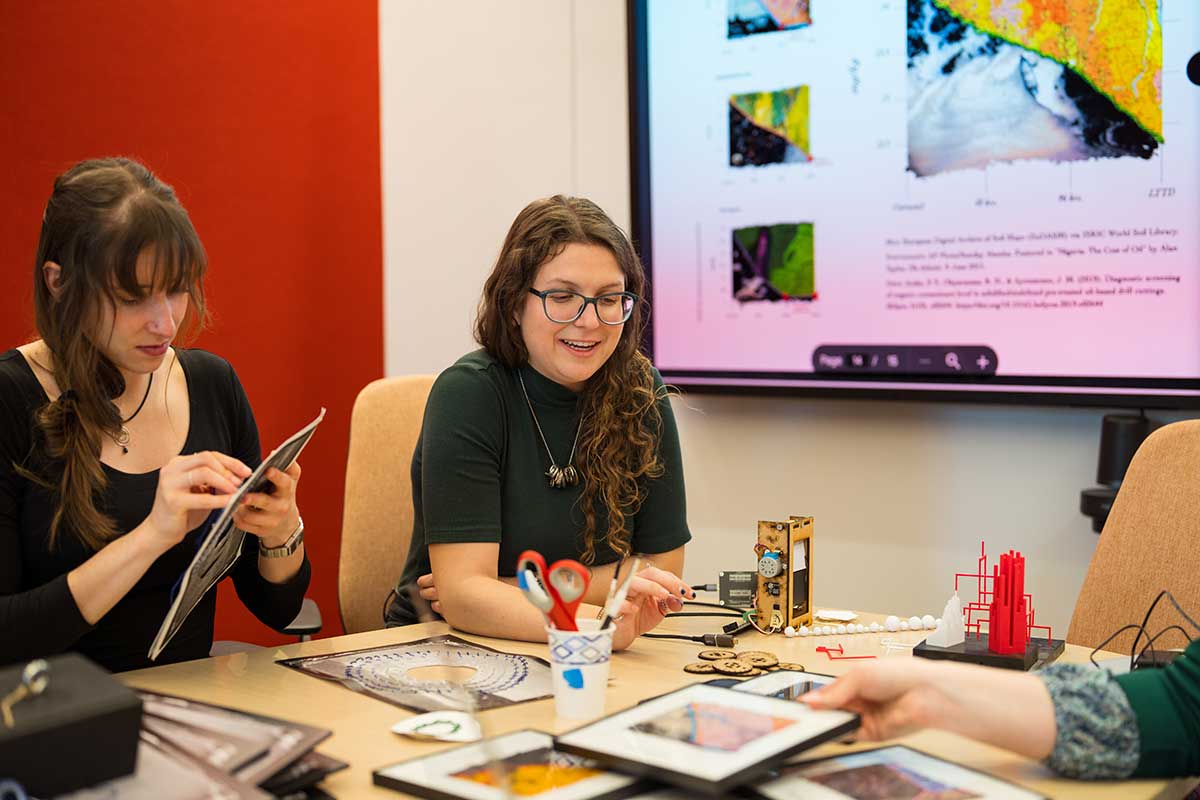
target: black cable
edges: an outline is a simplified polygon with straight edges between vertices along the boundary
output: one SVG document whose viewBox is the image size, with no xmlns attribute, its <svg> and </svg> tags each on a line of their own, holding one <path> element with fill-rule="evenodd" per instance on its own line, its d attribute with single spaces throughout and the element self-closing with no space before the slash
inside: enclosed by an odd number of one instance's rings
<svg viewBox="0 0 1200 800">
<path fill-rule="evenodd" d="M 1171 593 L 1168 591 L 1166 595 L 1180 615 L 1200 633 L 1200 625 L 1187 614 L 1178 603 Z"/>
<path fill-rule="evenodd" d="M 1143 633 L 1150 639 L 1146 627 L 1157 605 L 1164 595 L 1169 594 L 1166 589 L 1160 591 L 1148 609 L 1139 629 L 1132 646 L 1131 646 L 1129 671 L 1133 672 L 1135 661 L 1135 655 Z"/>
<path fill-rule="evenodd" d="M 665 634 L 643 633 L 642 637 L 647 638 L 670 639 L 675 639 L 687 641 L 701 641 L 701 637 L 697 636 L 670 634 Z"/>
<path fill-rule="evenodd" d="M 729 610 L 735 611 L 741 613 L 747 610 L 734 606 L 695 600 L 685 599 L 683 601 L 685 604 Z"/>
<path fill-rule="evenodd" d="M 700 636 L 692 636 L 673 634 L 660 634 L 646 633 L 641 635 L 646 638 L 667 639 L 673 639 L 685 641 L 701 643 L 711 647 L 732 648 L 735 643 L 734 637 L 730 635 L 722 633 L 707 633 Z"/>
<path fill-rule="evenodd" d="M 1089 659 L 1094 667 L 1101 668 L 1101 665 L 1095 661 L 1095 655 L 1102 650 L 1110 642 L 1129 629 L 1140 630 L 1139 626 L 1133 623 L 1124 625 L 1096 646 L 1089 655 Z"/>
<path fill-rule="evenodd" d="M 666 618 L 679 617 L 715 617 L 741 619 L 744 614 L 738 613 L 696 612 L 673 612 L 665 615 Z"/>
<path fill-rule="evenodd" d="M 1148 644 L 1137 654 L 1137 659 L 1141 659 L 1145 654 L 1148 648 L 1151 652 L 1151 656 L 1157 664 L 1157 656 L 1153 644 L 1158 638 L 1173 630 L 1178 630 L 1184 637 L 1186 641 L 1191 641 L 1185 629 L 1178 625 L 1170 625 L 1159 632 L 1149 639 Z"/>
<path fill-rule="evenodd" d="M 1099 668 L 1099 664 L 1095 661 L 1095 654 L 1101 650 L 1110 642 L 1126 631 L 1132 629 L 1138 632 L 1130 651 L 1130 672 L 1134 669 L 1136 659 L 1143 656 L 1148 648 L 1156 661 L 1156 652 L 1153 648 L 1153 643 L 1157 638 L 1173 628 L 1179 630 L 1186 638 L 1187 632 L 1177 625 L 1168 627 L 1152 637 L 1149 633 L 1147 628 L 1150 618 L 1161 599 L 1165 596 L 1171 603 L 1179 614 L 1200 634 L 1200 625 L 1186 613 L 1168 589 L 1160 591 L 1151 604 L 1140 625 L 1130 623 L 1121 627 L 1095 647 L 1089 655 L 1089 659 L 1093 665 Z M 1147 644 L 1139 653 L 1138 646 L 1143 635 L 1148 639 Z"/>
<path fill-rule="evenodd" d="M 1149 635 L 1147 627 L 1154 610 L 1161 599 L 1166 596 L 1182 617 L 1200 632 L 1200 626 L 1182 609 L 1169 590 L 1164 589 L 1160 591 L 1152 603 L 1145 616 L 1132 646 L 1130 656 L 1130 671 L 1133 671 L 1138 656 L 1135 652 L 1143 634 L 1147 635 L 1148 643 L 1152 657 L 1157 660 L 1156 652 L 1153 647 L 1153 639 Z M 1141 652 L 1145 653 L 1145 647 Z"/>
</svg>

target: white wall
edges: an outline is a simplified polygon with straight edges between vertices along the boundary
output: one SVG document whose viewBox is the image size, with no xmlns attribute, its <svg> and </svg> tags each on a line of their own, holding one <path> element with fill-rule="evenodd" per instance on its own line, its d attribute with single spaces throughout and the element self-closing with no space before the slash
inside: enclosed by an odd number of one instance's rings
<svg viewBox="0 0 1200 800">
<path fill-rule="evenodd" d="M 693 582 L 714 581 L 717 569 L 752 569 L 755 521 L 802 513 L 816 516 L 814 575 L 818 604 L 903 614 L 940 613 L 956 572 L 972 569 L 983 537 L 993 555 L 1012 547 L 1027 555 L 1027 588 L 1033 592 L 1039 619 L 1064 632 L 1097 538 L 1078 511 L 1079 491 L 1094 481 L 1100 410 L 734 397 L 690 394 L 675 404 L 683 443 L 692 531 L 686 577 Z M 381 0 L 380 11 L 388 375 L 439 371 L 473 346 L 469 329 L 478 294 L 510 221 L 528 200 L 557 192 L 590 196 L 626 227 L 630 217 L 624 0 L 481 0 L 443 25 L 430 22 L 449 15 L 441 0 Z"/>
</svg>

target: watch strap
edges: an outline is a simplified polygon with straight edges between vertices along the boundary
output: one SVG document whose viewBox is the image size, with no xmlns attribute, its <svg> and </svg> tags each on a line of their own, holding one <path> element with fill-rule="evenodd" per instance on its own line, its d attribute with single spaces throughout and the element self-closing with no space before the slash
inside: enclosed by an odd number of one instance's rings
<svg viewBox="0 0 1200 800">
<path fill-rule="evenodd" d="M 300 517 L 297 527 L 285 542 L 281 545 L 277 547 L 265 547 L 260 540 L 259 547 L 259 556 L 266 558 L 284 558 L 293 555 L 304 539 L 304 526 L 303 519 Z"/>
</svg>

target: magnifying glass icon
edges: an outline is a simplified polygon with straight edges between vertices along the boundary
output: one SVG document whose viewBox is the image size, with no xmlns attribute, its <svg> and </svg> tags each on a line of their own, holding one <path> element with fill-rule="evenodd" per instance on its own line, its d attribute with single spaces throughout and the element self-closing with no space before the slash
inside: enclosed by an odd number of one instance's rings
<svg viewBox="0 0 1200 800">
<path fill-rule="evenodd" d="M 952 351 L 945 354 L 944 362 L 947 367 L 957 370 L 961 370 L 961 367 L 957 353 Z"/>
</svg>

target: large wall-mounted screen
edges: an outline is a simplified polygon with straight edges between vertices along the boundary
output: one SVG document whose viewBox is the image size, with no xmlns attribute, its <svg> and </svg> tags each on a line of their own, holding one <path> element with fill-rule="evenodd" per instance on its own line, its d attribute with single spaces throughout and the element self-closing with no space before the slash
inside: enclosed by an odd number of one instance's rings
<svg viewBox="0 0 1200 800">
<path fill-rule="evenodd" d="M 629 4 L 635 236 L 652 273 L 652 358 L 668 381 L 686 386 L 1162 407 L 1200 407 L 1200 84 L 1200 1 L 1180 0 L 635 0 Z"/>
</svg>

